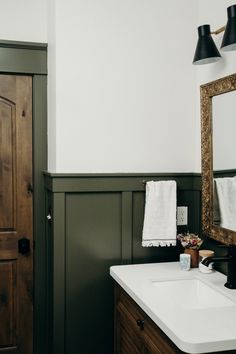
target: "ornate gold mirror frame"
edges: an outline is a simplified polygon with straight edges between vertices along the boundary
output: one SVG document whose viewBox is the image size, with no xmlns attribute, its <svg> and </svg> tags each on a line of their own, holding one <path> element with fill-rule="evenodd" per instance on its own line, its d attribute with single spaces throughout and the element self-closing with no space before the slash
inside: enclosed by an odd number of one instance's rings
<svg viewBox="0 0 236 354">
<path fill-rule="evenodd" d="M 234 231 L 222 228 L 213 224 L 213 144 L 212 121 L 213 120 L 212 113 L 212 98 L 215 96 L 227 93 L 236 90 L 236 74 L 231 75 L 206 84 L 200 87 L 201 99 L 201 143 L 202 165 L 202 226 L 204 235 L 225 244 L 236 244 L 236 232 Z"/>
</svg>

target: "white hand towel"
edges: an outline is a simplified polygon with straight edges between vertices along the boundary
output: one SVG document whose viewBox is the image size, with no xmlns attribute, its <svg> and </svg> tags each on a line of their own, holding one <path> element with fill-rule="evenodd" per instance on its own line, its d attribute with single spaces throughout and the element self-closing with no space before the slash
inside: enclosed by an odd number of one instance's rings
<svg viewBox="0 0 236 354">
<path fill-rule="evenodd" d="M 236 177 L 225 177 L 223 178 L 216 178 L 215 180 L 218 197 L 221 221 L 220 226 L 224 228 L 236 231 Z"/>
<path fill-rule="evenodd" d="M 146 198 L 143 231 L 142 246 L 147 247 L 156 246 L 176 246 L 176 236 L 177 232 L 176 225 L 176 181 L 149 181 L 146 185 Z"/>
</svg>

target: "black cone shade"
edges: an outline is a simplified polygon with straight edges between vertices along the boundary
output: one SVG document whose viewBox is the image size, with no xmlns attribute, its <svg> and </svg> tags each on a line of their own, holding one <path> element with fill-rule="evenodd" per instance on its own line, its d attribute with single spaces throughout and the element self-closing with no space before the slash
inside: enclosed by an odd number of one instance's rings
<svg viewBox="0 0 236 354">
<path fill-rule="evenodd" d="M 205 25 L 198 27 L 198 34 L 199 36 L 197 45 L 193 61 L 193 64 L 198 65 L 199 65 L 216 62 L 217 61 L 221 58 L 221 56 L 212 38 L 210 31 L 210 25 Z"/>
<path fill-rule="evenodd" d="M 228 20 L 223 38 L 221 48 L 224 51 L 236 50 L 236 5 L 233 5 L 227 8 L 228 17 Z"/>
</svg>

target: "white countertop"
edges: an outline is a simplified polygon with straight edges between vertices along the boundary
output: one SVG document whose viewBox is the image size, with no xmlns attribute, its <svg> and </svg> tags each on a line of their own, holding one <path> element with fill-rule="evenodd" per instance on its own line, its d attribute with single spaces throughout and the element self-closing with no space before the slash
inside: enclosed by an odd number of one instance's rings
<svg viewBox="0 0 236 354">
<path fill-rule="evenodd" d="M 131 265 L 113 266 L 110 269 L 110 274 L 115 280 L 135 301 L 146 313 L 182 351 L 189 353 L 205 353 L 236 349 L 236 290 L 231 290 L 224 287 L 226 280 L 226 276 L 220 273 L 215 271 L 209 274 L 203 274 L 196 268 L 189 271 L 180 271 L 179 262 L 170 262 L 168 263 L 158 263 Z M 182 280 L 194 279 L 198 279 L 225 296 L 233 302 L 229 305 L 222 307 L 212 306 L 214 307 L 193 309 L 182 306 L 177 306 L 167 293 L 165 297 L 153 286 L 153 282 L 171 280 L 178 280 Z M 183 300 L 188 297 L 188 293 L 182 293 Z"/>
</svg>

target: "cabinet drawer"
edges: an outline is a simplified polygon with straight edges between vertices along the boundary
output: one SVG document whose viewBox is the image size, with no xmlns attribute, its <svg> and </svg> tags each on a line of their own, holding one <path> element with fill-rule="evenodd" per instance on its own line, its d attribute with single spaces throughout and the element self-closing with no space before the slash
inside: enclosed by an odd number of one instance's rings
<svg viewBox="0 0 236 354">
<path fill-rule="evenodd" d="M 130 331 L 130 336 L 134 338 L 133 342 L 136 343 L 137 339 L 141 343 L 143 343 L 143 349 L 141 344 L 138 345 L 142 348 L 138 353 L 165 354 L 172 354 L 183 353 L 174 344 L 144 312 L 138 306 L 120 287 L 117 287 L 116 292 L 117 293 L 116 300 L 117 298 L 116 305 L 117 317 L 124 323 L 126 323 L 126 332 Z M 134 351 L 129 353 L 136 353 Z"/>
<path fill-rule="evenodd" d="M 143 354 L 143 344 L 142 339 L 136 331 L 130 325 L 129 321 L 127 321 L 127 317 L 121 312 L 118 313 L 119 321 L 119 348 L 117 348 L 117 354 Z"/>
</svg>

